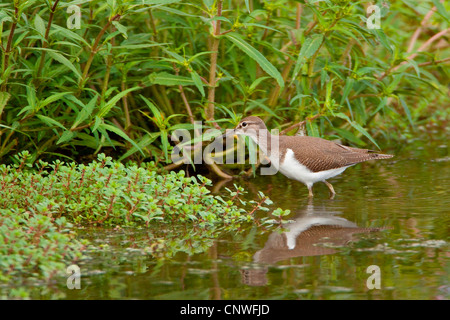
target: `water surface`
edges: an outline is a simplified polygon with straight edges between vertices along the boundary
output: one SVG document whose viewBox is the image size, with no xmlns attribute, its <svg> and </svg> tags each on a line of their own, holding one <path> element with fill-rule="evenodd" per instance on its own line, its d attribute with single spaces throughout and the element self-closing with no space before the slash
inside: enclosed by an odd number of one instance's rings
<svg viewBox="0 0 450 320">
<path fill-rule="evenodd" d="M 319 183 L 314 186 L 315 198 L 307 199 L 307 188 L 299 182 L 289 180 L 280 174 L 273 176 L 261 176 L 236 182 L 248 189 L 248 198 L 255 198 L 259 189 L 271 198 L 275 206 L 291 210 L 290 221 L 281 232 L 270 232 L 258 226 L 251 226 L 237 234 L 224 233 L 215 239 L 193 233 L 190 226 L 183 226 L 184 238 L 170 240 L 171 254 L 154 255 L 164 244 L 154 239 L 164 233 L 169 238 L 176 230 L 153 228 L 125 228 L 111 229 L 99 228 L 79 229 L 79 236 L 90 239 L 93 245 L 79 265 L 82 273 L 81 290 L 68 290 L 64 279 L 34 294 L 32 298 L 91 299 L 410 299 L 448 299 L 450 295 L 449 271 L 450 173 L 450 160 L 446 143 L 433 143 L 419 142 L 412 147 L 403 149 L 394 159 L 360 164 L 348 169 L 341 175 L 331 180 L 338 195 L 333 199 L 329 199 L 327 186 Z M 378 280 L 368 280 L 373 274 L 367 271 L 370 266 L 379 272 Z M 373 287 L 379 279 L 379 289 Z"/>
</svg>

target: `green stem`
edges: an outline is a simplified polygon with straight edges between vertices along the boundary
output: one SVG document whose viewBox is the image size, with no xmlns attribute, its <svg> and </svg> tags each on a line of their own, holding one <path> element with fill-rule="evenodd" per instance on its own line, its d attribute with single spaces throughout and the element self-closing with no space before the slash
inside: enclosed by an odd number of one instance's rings
<svg viewBox="0 0 450 320">
<path fill-rule="evenodd" d="M 112 53 L 111 53 L 107 56 L 106 67 L 105 75 L 104 77 L 102 87 L 101 99 L 104 101 L 105 97 L 105 94 L 108 88 L 110 74 L 113 62 L 112 55 Z M 112 46 L 115 46 L 115 40 L 114 37 L 111 41 Z"/>
<path fill-rule="evenodd" d="M 125 116 L 125 130 L 129 130 L 128 129 L 131 125 L 131 121 L 129 112 L 127 96 L 126 94 L 122 99 L 123 105 L 123 109 Z M 127 90 L 126 79 L 126 75 L 124 75 L 123 78 L 121 85 L 122 92 L 126 90 Z"/>
</svg>

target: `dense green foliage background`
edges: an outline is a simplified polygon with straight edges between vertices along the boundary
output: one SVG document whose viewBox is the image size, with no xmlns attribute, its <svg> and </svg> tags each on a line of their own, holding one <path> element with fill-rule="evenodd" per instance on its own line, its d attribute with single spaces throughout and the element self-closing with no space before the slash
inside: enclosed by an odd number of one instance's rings
<svg viewBox="0 0 450 320">
<path fill-rule="evenodd" d="M 102 1 L 14 0 L 0 3 L 0 36 L 2 53 L 0 87 L 0 160 L 9 162 L 8 157 L 22 150 L 30 150 L 33 160 L 65 156 L 78 161 L 102 151 L 121 159 L 132 156 L 135 160 L 150 158 L 160 164 L 170 164 L 171 134 L 177 127 L 192 130 L 193 120 L 204 121 L 209 126 L 223 129 L 248 114 L 264 116 L 270 128 L 278 127 L 290 135 L 304 124 L 309 135 L 332 137 L 336 134 L 351 145 L 372 147 L 391 138 L 396 142 L 416 136 L 420 130 L 427 132 L 433 126 L 446 126 L 448 119 L 449 15 L 445 8 L 448 4 L 437 0 L 421 1 L 379 1 L 375 3 L 380 10 L 380 29 L 369 29 L 366 19 L 376 22 L 366 10 L 370 3 L 363 1 L 299 1 L 209 0 L 188 2 L 175 0 Z M 74 4 L 81 12 L 80 28 L 68 29 L 75 21 Z"/>
</svg>

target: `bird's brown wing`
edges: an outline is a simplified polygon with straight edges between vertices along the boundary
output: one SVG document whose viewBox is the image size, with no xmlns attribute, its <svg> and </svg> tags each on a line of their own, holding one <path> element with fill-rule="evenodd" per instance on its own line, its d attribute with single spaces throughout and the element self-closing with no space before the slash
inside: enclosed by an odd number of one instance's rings
<svg viewBox="0 0 450 320">
<path fill-rule="evenodd" d="M 391 158 L 394 155 L 379 154 L 372 150 L 349 147 L 330 141 L 315 137 L 281 136 L 285 138 L 280 139 L 280 147 L 285 147 L 293 150 L 297 160 L 304 165 L 311 171 L 316 172 L 350 166 L 362 162 L 370 160 Z"/>
</svg>

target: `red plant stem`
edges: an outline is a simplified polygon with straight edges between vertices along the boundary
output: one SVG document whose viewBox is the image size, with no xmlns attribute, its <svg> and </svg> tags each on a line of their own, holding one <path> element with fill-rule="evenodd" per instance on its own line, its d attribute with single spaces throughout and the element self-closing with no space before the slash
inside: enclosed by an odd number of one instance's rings
<svg viewBox="0 0 450 320">
<path fill-rule="evenodd" d="M 91 49 L 91 52 L 87 62 L 84 68 L 82 77 L 81 81 L 84 81 L 87 77 L 89 70 L 94 58 L 95 54 L 98 52 L 99 46 L 100 41 L 107 29 L 113 21 L 120 20 L 121 16 L 121 15 L 117 14 L 112 18 L 111 18 L 98 34 L 94 43 Z"/>
<path fill-rule="evenodd" d="M 113 206 L 115 202 L 115 197 L 117 196 L 113 195 L 112 195 L 110 200 L 110 204 L 108 208 L 107 212 L 104 218 L 100 220 L 96 221 L 99 223 L 102 223 L 108 218 L 110 213 L 112 210 Z"/>
<path fill-rule="evenodd" d="M 126 218 L 127 220 L 128 222 L 131 215 L 135 210 L 136 212 L 137 205 L 139 204 L 140 200 L 138 199 L 137 201 L 130 210 L 127 214 Z"/>
<path fill-rule="evenodd" d="M 19 18 L 18 11 L 18 7 L 15 7 L 15 19 L 11 27 L 10 32 L 5 50 L 3 65 L 3 72 L 5 72 L 8 67 L 9 61 L 9 56 L 11 51 L 12 43 L 13 38 L 17 24 Z M 6 77 L 5 81 L 2 86 L 2 91 L 6 90 L 7 79 Z"/>
<path fill-rule="evenodd" d="M 48 41 L 49 33 L 53 19 L 59 0 L 55 0 L 55 1 L 50 11 L 49 19 L 48 22 L 44 38 L 45 38 L 45 40 L 42 45 L 42 49 L 43 47 L 44 49 L 48 47 Z M 42 71 L 45 60 L 46 51 L 42 50 L 39 67 L 37 72 L 36 79 L 39 79 Z"/>
<path fill-rule="evenodd" d="M 267 198 L 265 197 L 264 196 L 261 200 L 254 208 L 249 214 L 250 215 L 252 215 L 261 205 Z"/>
</svg>

